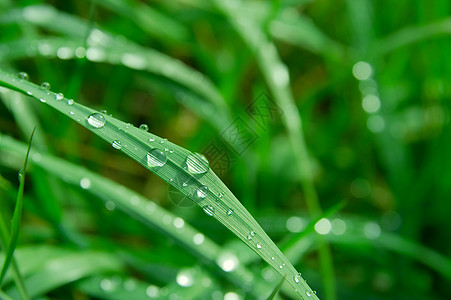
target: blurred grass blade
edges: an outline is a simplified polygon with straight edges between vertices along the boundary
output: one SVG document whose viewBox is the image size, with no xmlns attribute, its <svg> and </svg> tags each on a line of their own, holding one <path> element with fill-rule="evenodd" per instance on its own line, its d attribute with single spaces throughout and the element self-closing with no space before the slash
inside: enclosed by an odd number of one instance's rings
<svg viewBox="0 0 451 300">
<path fill-rule="evenodd" d="M 257 222 L 209 167 L 208 161 L 200 154 L 193 153 L 175 144 L 107 115 L 102 114 L 88 107 L 79 104 L 62 96 L 40 88 L 36 85 L 0 70 L 0 81 L 3 86 L 12 88 L 33 97 L 54 108 L 107 141 L 116 149 L 123 152 L 176 188 L 204 210 L 207 215 L 215 218 L 224 225 L 283 276 L 290 278 L 289 283 L 298 293 L 302 297 L 306 299 L 317 299 L 310 288 L 288 260 L 277 247 Z"/>
<path fill-rule="evenodd" d="M 32 139 L 36 129 L 33 129 L 30 138 L 27 151 L 22 169 L 19 173 L 19 177 L 20 183 L 11 225 L 11 229 L 9 242 L 7 246 L 5 260 L 2 267 L 0 275 L 0 287 L 2 283 L 5 275 L 9 268 L 13 258 L 14 252 L 16 248 L 19 234 L 19 229 L 20 225 L 23 206 L 23 194 L 24 190 L 25 182 L 26 169 L 31 148 Z"/>
<path fill-rule="evenodd" d="M 283 277 L 278 284 L 274 289 L 270 295 L 268 296 L 267 300 L 274 300 L 282 286 L 286 279 L 286 277 Z"/>
</svg>

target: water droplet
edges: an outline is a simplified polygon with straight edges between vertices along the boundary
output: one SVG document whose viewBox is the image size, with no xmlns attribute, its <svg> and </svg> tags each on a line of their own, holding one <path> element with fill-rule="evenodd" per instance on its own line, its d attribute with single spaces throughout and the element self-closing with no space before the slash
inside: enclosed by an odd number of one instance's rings
<svg viewBox="0 0 451 300">
<path fill-rule="evenodd" d="M 39 100 L 43 103 L 45 103 L 47 101 L 43 98 L 42 98 Z"/>
<path fill-rule="evenodd" d="M 149 129 L 147 124 L 141 124 L 139 127 L 139 129 L 144 131 L 148 131 L 148 129 Z"/>
<path fill-rule="evenodd" d="M 76 113 L 74 111 L 70 111 L 69 113 L 70 115 L 74 115 Z"/>
<path fill-rule="evenodd" d="M 250 240 L 252 240 L 252 236 L 251 235 L 247 235 L 247 239 Z"/>
<path fill-rule="evenodd" d="M 17 75 L 17 76 L 20 80 L 24 80 L 28 81 L 29 79 L 29 75 L 25 72 L 19 72 Z"/>
<path fill-rule="evenodd" d="M 125 126 L 126 130 L 127 129 L 131 127 L 131 124 L 130 123 L 126 123 Z"/>
<path fill-rule="evenodd" d="M 163 144 L 168 140 L 165 138 L 164 138 L 160 140 L 160 143 Z"/>
<path fill-rule="evenodd" d="M 221 192 L 219 193 L 218 194 L 218 198 L 221 198 L 225 195 Z"/>
<path fill-rule="evenodd" d="M 23 177 L 23 169 L 20 169 L 18 173 L 18 178 L 20 183 Z"/>
<path fill-rule="evenodd" d="M 209 169 L 209 163 L 207 159 L 201 154 L 197 153 L 193 153 L 195 154 L 191 154 L 187 157 L 185 162 L 188 172 L 192 174 L 202 174 L 206 173 Z"/>
<path fill-rule="evenodd" d="M 275 257 L 271 257 L 271 260 L 275 260 Z"/>
<path fill-rule="evenodd" d="M 59 93 L 55 95 L 55 99 L 58 100 L 62 100 L 64 97 L 65 96 L 61 93 Z M 72 99 L 72 104 L 69 103 L 70 100 L 68 100 L 68 104 L 71 105 L 73 104 L 73 100 Z"/>
<path fill-rule="evenodd" d="M 155 148 L 156 149 L 153 149 L 149 152 L 147 154 L 147 163 L 149 167 L 161 167 L 167 162 L 167 158 L 165 154 L 161 151 Z"/>
<path fill-rule="evenodd" d="M 309 291 L 306 291 L 306 296 L 308 297 L 312 297 L 313 293 Z"/>
<path fill-rule="evenodd" d="M 258 243 L 255 244 L 257 245 L 255 245 L 257 249 L 261 249 L 262 247 L 262 245 Z"/>
<path fill-rule="evenodd" d="M 169 153 L 171 153 L 171 154 L 175 152 L 172 150 L 170 150 Z"/>
<path fill-rule="evenodd" d="M 234 210 L 230 208 L 229 208 L 226 213 L 229 217 L 230 216 L 234 213 Z"/>
<path fill-rule="evenodd" d="M 91 186 L 91 180 L 88 178 L 85 177 L 80 180 L 80 184 L 81 188 L 85 189 L 89 189 Z"/>
<path fill-rule="evenodd" d="M 302 277 L 300 273 L 299 273 L 295 275 L 294 274 L 293 280 L 294 278 L 295 283 L 299 283 L 301 281 Z"/>
<path fill-rule="evenodd" d="M 149 138 L 149 142 L 154 142 L 155 140 L 155 138 Z"/>
<path fill-rule="evenodd" d="M 73 105 L 74 104 L 74 100 L 73 99 L 69 99 L 68 101 L 67 99 L 67 104 L 69 105 Z"/>
<path fill-rule="evenodd" d="M 114 140 L 112 144 L 113 148 L 114 148 L 118 150 L 120 150 L 122 147 L 122 145 L 120 141 L 116 140 Z"/>
<path fill-rule="evenodd" d="M 47 82 L 42 82 L 40 86 L 41 89 L 44 90 L 49 90 L 50 88 L 50 84 Z"/>
<path fill-rule="evenodd" d="M 209 190 L 207 186 L 204 185 L 200 187 L 196 190 L 195 195 L 196 197 L 197 195 L 198 200 L 200 200 L 205 199 L 207 195 Z"/>
<path fill-rule="evenodd" d="M 106 122 L 105 118 L 102 114 L 98 113 L 94 113 L 90 115 L 89 115 L 87 119 L 88 124 L 95 128 L 100 128 L 104 127 Z"/>
<path fill-rule="evenodd" d="M 105 110 L 100 110 L 100 113 L 105 114 L 107 114 L 107 111 Z"/>
<path fill-rule="evenodd" d="M 33 95 L 32 91 L 28 91 L 26 92 L 28 96 L 29 94 L 30 96 Z"/>
<path fill-rule="evenodd" d="M 215 211 L 214 207 L 210 205 L 207 205 L 203 207 L 204 212 L 208 215 L 211 216 L 213 216 L 215 212 Z"/>
<path fill-rule="evenodd" d="M 253 238 L 256 234 L 256 232 L 255 231 L 251 231 L 250 234 Z"/>
</svg>

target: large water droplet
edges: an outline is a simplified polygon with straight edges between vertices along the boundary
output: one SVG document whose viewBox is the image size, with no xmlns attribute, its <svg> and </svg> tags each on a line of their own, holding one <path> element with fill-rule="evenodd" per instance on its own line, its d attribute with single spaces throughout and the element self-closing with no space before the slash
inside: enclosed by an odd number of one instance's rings
<svg viewBox="0 0 451 300">
<path fill-rule="evenodd" d="M 122 147 L 122 145 L 120 141 L 116 140 L 114 140 L 112 144 L 113 148 L 114 148 L 118 150 L 120 150 Z"/>
<path fill-rule="evenodd" d="M 301 281 L 302 277 L 300 273 L 299 273 L 295 275 L 294 274 L 293 280 L 294 278 L 295 283 L 299 283 Z"/>
<path fill-rule="evenodd" d="M 152 149 L 148 154 L 147 152 L 147 163 L 149 167 L 161 167 L 167 162 L 167 158 L 165 154 L 161 151 L 155 148 L 156 149 Z"/>
<path fill-rule="evenodd" d="M 19 72 L 17 75 L 18 78 L 22 80 L 27 80 L 28 82 L 29 78 L 29 75 L 25 72 Z"/>
<path fill-rule="evenodd" d="M 190 154 L 186 159 L 185 163 L 186 165 L 187 171 L 192 174 L 202 174 L 206 173 L 209 169 L 209 163 L 207 159 L 201 154 L 197 153 L 193 153 L 195 154 Z"/>
<path fill-rule="evenodd" d="M 207 186 L 204 185 L 200 187 L 196 190 L 195 195 L 198 199 L 199 200 L 205 199 L 207 195 L 209 190 Z"/>
<path fill-rule="evenodd" d="M 144 131 L 148 131 L 148 129 L 149 129 L 147 124 L 141 124 L 139 127 L 139 129 Z"/>
<path fill-rule="evenodd" d="M 64 97 L 65 96 L 61 93 L 59 93 L 55 95 L 55 99 L 58 100 L 62 100 Z M 71 105 L 74 103 L 70 104 L 69 103 L 70 99 L 69 101 L 68 99 L 68 104 Z"/>
<path fill-rule="evenodd" d="M 215 211 L 214 207 L 210 205 L 207 205 L 203 207 L 204 212 L 208 215 L 211 216 L 213 216 L 215 212 Z"/>
<path fill-rule="evenodd" d="M 44 90 L 49 90 L 50 88 L 50 84 L 47 82 L 42 82 L 40 86 L 41 89 Z"/>
<path fill-rule="evenodd" d="M 89 115 L 87 119 L 88 124 L 95 128 L 100 128 L 104 127 L 106 122 L 105 118 L 102 114 L 98 113 L 94 113 L 90 115 Z"/>
</svg>

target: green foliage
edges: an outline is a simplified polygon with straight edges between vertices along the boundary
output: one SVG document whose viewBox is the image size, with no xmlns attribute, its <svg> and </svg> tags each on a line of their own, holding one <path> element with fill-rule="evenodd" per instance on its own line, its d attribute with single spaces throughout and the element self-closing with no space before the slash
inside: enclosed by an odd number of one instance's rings
<svg viewBox="0 0 451 300">
<path fill-rule="evenodd" d="M 253 0 L 215 1 L 183 0 L 169 1 L 0 1 L 0 78 L 4 88 L 0 88 L 0 218 L 9 221 L 21 186 L 16 175 L 23 164 L 30 132 L 36 127 L 23 197 L 23 217 L 14 257 L 7 254 L 10 232 L 6 223 L 1 226 L 1 264 L 13 257 L 0 290 L 0 299 L 34 298 L 115 299 L 249 299 L 298 299 L 295 288 L 307 299 L 317 297 L 296 274 L 298 269 L 321 299 L 450 299 L 451 269 L 449 231 L 451 185 L 449 111 L 451 64 L 448 60 L 451 4 L 447 0 L 382 2 L 371 0 L 334 2 L 302 0 L 266 1 Z M 210 161 L 208 172 L 194 174 L 206 165 L 196 152 L 203 153 Z"/>
</svg>

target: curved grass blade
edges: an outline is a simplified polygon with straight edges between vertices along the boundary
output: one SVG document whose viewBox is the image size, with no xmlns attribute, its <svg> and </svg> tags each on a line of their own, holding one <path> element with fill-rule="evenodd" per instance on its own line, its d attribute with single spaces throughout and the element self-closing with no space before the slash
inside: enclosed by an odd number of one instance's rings
<svg viewBox="0 0 451 300">
<path fill-rule="evenodd" d="M 9 242 L 7 246 L 6 255 L 0 274 L 0 287 L 2 283 L 5 275 L 8 270 L 13 259 L 14 252 L 16 248 L 17 244 L 21 219 L 23 204 L 23 195 L 25 183 L 25 176 L 28 159 L 30 153 L 33 136 L 35 132 L 35 128 L 31 134 L 22 170 L 19 173 L 19 178 L 20 182 L 19 189 L 17 196 L 16 203 L 12 219 L 11 227 L 10 238 Z M 27 292 L 23 291 L 21 292 Z"/>
<path fill-rule="evenodd" d="M 48 261 L 37 270 L 31 274 L 24 280 L 31 297 L 37 297 L 57 288 L 86 277 L 107 272 L 119 272 L 122 268 L 122 264 L 118 258 L 108 253 L 92 251 L 83 251 L 77 250 L 58 257 L 49 257 Z M 6 292 L 14 298 L 17 298 L 18 294 L 14 286 Z"/>
<path fill-rule="evenodd" d="M 266 292 L 267 287 L 258 280 L 252 283 L 252 274 L 240 262 L 239 258 L 234 254 L 226 250 L 222 251 L 220 247 L 189 224 L 173 214 L 134 192 L 84 168 L 44 153 L 32 152 L 32 157 L 37 154 L 39 159 L 33 160 L 35 164 L 57 177 L 61 178 L 66 182 L 79 187 L 82 180 L 86 185 L 89 181 L 89 187 L 87 191 L 106 201 L 112 201 L 115 206 L 140 221 L 145 225 L 153 229 L 157 229 L 166 235 L 171 237 L 195 255 L 203 260 L 220 267 L 224 274 L 222 274 L 227 280 L 244 289 L 249 289 L 250 285 L 254 287 L 250 293 L 258 297 Z M 26 149 L 22 144 L 7 136 L 0 135 L 0 149 L 11 154 L 16 154 L 24 153 Z M 236 262 L 233 270 L 227 269 L 223 266 L 223 258 L 231 259 Z"/>
<path fill-rule="evenodd" d="M 268 296 L 267 300 L 274 300 L 282 286 L 286 279 L 286 277 L 283 277 L 278 284 L 274 289 L 270 295 Z"/>
<path fill-rule="evenodd" d="M 173 186 L 198 205 L 203 208 L 206 214 L 215 218 L 224 225 L 283 276 L 290 278 L 289 282 L 302 298 L 309 299 L 317 299 L 317 297 L 288 260 L 277 247 L 257 222 L 209 167 L 205 158 L 201 155 L 187 150 L 162 138 L 123 122 L 111 116 L 104 115 L 90 108 L 77 103 L 70 99 L 65 99 L 60 95 L 40 89 L 37 85 L 10 75 L 0 69 L 0 84 L 14 89 L 29 95 L 54 108 L 107 141 L 116 149 L 123 152 Z"/>
</svg>

